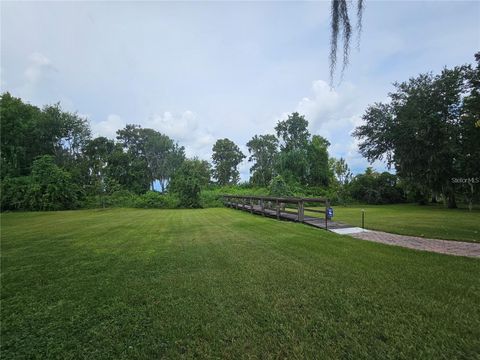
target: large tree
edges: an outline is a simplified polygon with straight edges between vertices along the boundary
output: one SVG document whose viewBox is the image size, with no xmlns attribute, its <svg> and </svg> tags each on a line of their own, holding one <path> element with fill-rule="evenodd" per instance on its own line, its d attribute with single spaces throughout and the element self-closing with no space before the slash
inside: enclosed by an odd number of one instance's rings
<svg viewBox="0 0 480 360">
<path fill-rule="evenodd" d="M 235 184 L 239 182 L 239 175 L 238 166 L 245 157 L 245 156 L 234 142 L 226 138 L 217 140 L 212 149 L 213 153 L 212 157 L 214 166 L 213 173 L 214 178 L 216 179 L 218 184 L 222 185 Z"/>
<path fill-rule="evenodd" d="M 37 128 L 38 120 L 41 116 L 41 110 L 33 105 L 23 103 L 21 99 L 13 97 L 7 92 L 0 97 L 0 133 L 1 137 L 0 141 L 1 159 L 1 168 L 2 178 L 9 176 L 15 177 L 29 174 L 32 163 L 36 156 L 42 155 L 36 145 L 38 140 L 35 133 Z"/>
<path fill-rule="evenodd" d="M 181 207 L 193 208 L 197 208 L 201 206 L 200 201 L 200 191 L 210 183 L 210 164 L 206 161 L 195 158 L 185 160 L 179 168 L 175 172 L 172 178 L 169 190 L 176 194 L 179 198 Z"/>
<path fill-rule="evenodd" d="M 387 104 L 375 104 L 369 107 L 363 117 L 366 125 L 358 126 L 353 135 L 361 140 L 359 147 L 361 153 L 371 161 L 385 158 L 389 166 L 394 166 L 399 176 L 406 180 L 416 192 L 424 195 L 419 198 L 426 198 L 431 192 L 443 194 L 450 208 L 456 207 L 456 185 L 451 179 L 457 177 L 466 177 L 466 162 L 463 160 L 469 158 L 468 163 L 480 163 L 480 159 L 475 148 L 467 144 L 472 144 L 472 140 L 465 140 L 478 138 L 478 133 L 473 126 L 474 117 L 467 115 L 469 111 L 468 99 L 475 98 L 479 85 L 467 80 L 473 69 L 469 66 L 463 66 L 452 69 L 444 69 L 440 75 L 424 74 L 395 85 L 395 91 L 390 94 L 391 101 Z"/>
<path fill-rule="evenodd" d="M 13 97 L 8 93 L 3 93 L 0 99 L 1 143 L 2 176 L 19 176 L 29 174 L 34 160 L 38 157 L 44 155 L 54 156 L 56 162 L 70 170 L 75 167 L 75 162 L 81 155 L 82 149 L 90 138 L 90 128 L 87 120 L 74 113 L 64 111 L 59 104 L 45 106 L 42 110 L 29 104 L 24 103 L 21 99 Z"/>
<path fill-rule="evenodd" d="M 351 181 L 352 177 L 352 172 L 351 172 L 349 167 L 345 160 L 341 157 L 340 159 L 330 158 L 329 160 L 331 172 L 340 186 L 344 186 L 346 185 Z"/>
<path fill-rule="evenodd" d="M 274 167 L 278 150 L 278 139 L 273 135 L 256 135 L 247 143 L 247 147 L 250 154 L 248 161 L 254 163 L 250 169 L 251 174 L 251 183 L 260 186 L 268 186 L 274 175 Z"/>
<path fill-rule="evenodd" d="M 83 151 L 84 159 L 84 163 L 86 167 L 86 173 L 88 189 L 90 193 L 102 195 L 106 190 L 107 182 L 106 174 L 110 156 L 111 156 L 115 148 L 114 141 L 103 137 L 97 137 L 86 144 Z"/>
<path fill-rule="evenodd" d="M 329 159 L 328 148 L 330 145 L 329 141 L 323 137 L 318 135 L 314 135 L 311 140 L 308 146 L 307 150 L 307 154 L 310 167 L 308 182 L 309 182 L 309 185 L 316 186 L 328 186 L 331 177 L 329 163 Z"/>
<path fill-rule="evenodd" d="M 302 184 L 307 184 L 309 175 L 308 146 L 310 139 L 310 134 L 308 130 L 308 122 L 303 115 L 295 112 L 288 116 L 287 120 L 279 121 L 275 128 L 277 135 L 281 141 L 280 146 L 281 150 L 276 163 L 277 172 L 282 175 L 285 180 L 290 183 L 295 182 Z"/>
<path fill-rule="evenodd" d="M 277 124 L 275 128 L 278 138 L 282 140 L 280 147 L 282 151 L 289 151 L 293 150 L 306 149 L 310 136 L 308 129 L 308 122 L 303 115 L 301 115 L 297 112 L 293 112 L 286 120 L 280 121 Z"/>
<path fill-rule="evenodd" d="M 117 131 L 117 138 L 133 159 L 135 159 L 137 166 L 142 166 L 140 160 L 143 164 L 144 168 L 144 175 L 148 180 L 153 191 L 155 181 L 159 181 L 163 191 L 175 170 L 180 166 L 185 157 L 183 147 L 181 147 L 166 135 L 160 133 L 152 129 L 144 128 L 138 125 L 133 125 L 129 124 L 123 129 Z"/>
</svg>

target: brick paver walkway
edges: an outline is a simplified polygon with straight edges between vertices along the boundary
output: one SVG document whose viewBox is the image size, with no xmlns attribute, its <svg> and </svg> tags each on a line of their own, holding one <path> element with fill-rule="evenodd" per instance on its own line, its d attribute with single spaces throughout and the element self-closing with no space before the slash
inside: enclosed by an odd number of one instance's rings
<svg viewBox="0 0 480 360">
<path fill-rule="evenodd" d="M 452 255 L 473 257 L 480 258 L 480 243 L 470 243 L 466 242 L 442 240 L 400 235 L 377 231 L 370 231 L 351 234 L 349 235 L 360 239 L 409 248 L 418 250 L 435 252 Z"/>
</svg>

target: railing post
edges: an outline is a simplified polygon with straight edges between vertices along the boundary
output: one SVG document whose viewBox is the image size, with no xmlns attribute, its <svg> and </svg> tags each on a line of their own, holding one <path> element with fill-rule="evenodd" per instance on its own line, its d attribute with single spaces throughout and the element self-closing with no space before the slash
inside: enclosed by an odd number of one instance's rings
<svg viewBox="0 0 480 360">
<path fill-rule="evenodd" d="M 250 204 L 250 213 L 253 214 L 253 199 L 251 199 L 249 200 Z"/>
<path fill-rule="evenodd" d="M 263 199 L 260 199 L 260 205 L 261 211 L 263 216 L 265 216 L 265 212 L 264 201 Z"/>
<path fill-rule="evenodd" d="M 299 222 L 303 222 L 304 220 L 304 203 L 303 201 L 299 201 L 298 204 L 298 220 Z"/>
<path fill-rule="evenodd" d="M 276 200 L 276 215 L 278 221 L 280 218 L 280 205 L 278 200 Z"/>
<path fill-rule="evenodd" d="M 329 203 L 328 198 L 325 202 L 325 229 L 328 230 L 328 213 Z"/>
</svg>

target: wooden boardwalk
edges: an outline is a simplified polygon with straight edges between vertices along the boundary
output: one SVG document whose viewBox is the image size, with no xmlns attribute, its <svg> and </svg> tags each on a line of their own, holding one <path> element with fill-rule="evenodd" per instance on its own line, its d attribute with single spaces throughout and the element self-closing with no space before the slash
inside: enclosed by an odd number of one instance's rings
<svg viewBox="0 0 480 360">
<path fill-rule="evenodd" d="M 306 203 L 324 203 L 328 209 L 328 200 L 317 198 L 280 198 L 266 197 L 244 196 L 233 196 L 225 195 L 224 200 L 225 206 L 259 215 L 266 216 L 280 220 L 299 222 L 312 226 L 326 230 L 351 227 L 349 225 L 339 222 L 332 221 L 326 217 L 326 210 L 308 209 L 304 208 Z M 316 217 L 303 214 L 310 211 L 325 214 L 321 217 Z M 285 207 L 286 203 L 296 205 L 296 207 L 290 208 Z"/>
<path fill-rule="evenodd" d="M 358 228 L 353 228 L 349 225 L 344 223 L 332 221 L 327 218 L 327 210 L 329 206 L 328 200 L 319 198 L 282 198 L 264 197 L 224 195 L 224 204 L 228 207 L 249 212 L 255 214 L 288 221 L 300 222 L 318 228 L 335 231 L 337 229 L 345 229 L 345 233 L 353 238 L 371 241 L 385 244 L 399 246 L 412 249 L 452 255 L 480 258 L 480 244 L 456 241 L 452 241 L 436 239 L 431 239 L 387 233 L 378 231 L 366 230 Z M 314 210 L 304 207 L 313 203 L 321 203 L 325 206 L 325 210 L 318 210 L 318 204 Z M 322 213 L 323 217 L 304 216 L 306 212 Z"/>
</svg>

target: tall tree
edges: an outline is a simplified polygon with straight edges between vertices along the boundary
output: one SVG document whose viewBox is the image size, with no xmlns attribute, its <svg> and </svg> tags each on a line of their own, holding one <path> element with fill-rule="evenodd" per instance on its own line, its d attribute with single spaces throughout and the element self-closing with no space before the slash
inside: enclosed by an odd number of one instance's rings
<svg viewBox="0 0 480 360">
<path fill-rule="evenodd" d="M 470 152 L 461 145 L 464 141 L 461 135 L 462 125 L 473 124 L 462 119 L 465 107 L 465 101 L 475 92 L 466 80 L 470 66 L 463 66 L 452 69 L 444 69 L 440 75 L 423 74 L 406 82 L 395 84 L 396 91 L 390 94 L 391 102 L 387 104 L 375 104 L 369 107 L 363 117 L 365 124 L 355 130 L 354 135 L 361 140 L 359 147 L 361 153 L 371 161 L 385 157 L 389 166 L 395 166 L 398 175 L 414 187 L 415 191 L 424 194 L 419 198 L 426 198 L 429 192 L 442 193 L 450 208 L 456 207 L 455 186 L 451 179 L 463 171 L 460 159 L 474 155 L 476 151 Z"/>
<path fill-rule="evenodd" d="M 288 116 L 287 120 L 279 121 L 275 128 L 278 138 L 282 140 L 281 147 L 281 151 L 289 151 L 293 150 L 306 149 L 306 147 L 310 137 L 310 134 L 308 130 L 308 122 L 305 118 L 304 115 L 300 115 L 297 111 Z"/>
<path fill-rule="evenodd" d="M 308 160 L 310 166 L 309 177 L 308 181 L 310 185 L 317 186 L 328 186 L 331 177 L 330 172 L 329 161 L 328 148 L 330 145 L 329 141 L 321 136 L 317 135 L 313 135 L 311 140 L 308 146 L 307 152 Z"/>
<path fill-rule="evenodd" d="M 34 106 L 23 103 L 21 99 L 13 97 L 8 92 L 1 95 L 0 100 L 0 132 L 1 170 L 2 178 L 8 175 L 14 177 L 30 174 L 30 168 L 34 159 L 42 153 L 36 145 L 38 140 L 35 133 L 39 119 L 41 115 L 41 110 Z"/>
<path fill-rule="evenodd" d="M 351 181 L 352 177 L 352 173 L 349 168 L 348 165 L 345 160 L 341 157 L 340 159 L 331 158 L 330 161 L 330 167 L 336 180 L 341 186 L 345 186 L 346 185 Z"/>
<path fill-rule="evenodd" d="M 84 161 L 87 167 L 87 172 L 88 184 L 92 194 L 103 194 L 106 190 L 106 180 L 107 166 L 111 155 L 115 148 L 114 141 L 103 137 L 97 137 L 86 144 L 83 151 L 84 157 Z"/>
<path fill-rule="evenodd" d="M 158 179 L 164 192 L 166 185 L 174 171 L 179 167 L 185 157 L 184 152 L 184 148 L 179 146 L 171 138 L 152 129 L 142 128 L 138 125 L 133 125 L 129 124 L 123 129 L 117 131 L 117 138 L 133 159 L 136 159 L 136 165 L 140 167 L 144 166 L 143 172 L 153 191 L 154 183 Z"/>
<path fill-rule="evenodd" d="M 210 181 L 210 164 L 206 161 L 195 158 L 185 160 L 179 168 L 175 171 L 170 185 L 169 190 L 177 194 L 180 200 L 180 204 L 182 207 L 193 208 L 197 208 L 201 206 L 200 201 L 200 193 L 203 187 L 207 186 Z"/>
<path fill-rule="evenodd" d="M 212 149 L 213 153 L 212 157 L 214 166 L 213 173 L 214 178 L 216 179 L 218 184 L 222 185 L 235 184 L 239 182 L 239 175 L 238 166 L 245 157 L 236 144 L 227 138 L 226 138 L 217 140 Z"/>
<path fill-rule="evenodd" d="M 247 147 L 250 154 L 248 161 L 254 163 L 250 169 L 252 185 L 253 184 L 260 186 L 268 186 L 274 175 L 274 167 L 278 150 L 278 139 L 273 135 L 256 135 L 247 143 Z"/>
<path fill-rule="evenodd" d="M 308 180 L 310 166 L 308 160 L 308 146 L 310 139 L 310 134 L 308 130 L 308 122 L 303 115 L 299 115 L 299 113 L 295 112 L 288 116 L 287 120 L 279 121 L 275 128 L 277 135 L 281 141 L 280 147 L 281 151 L 277 159 L 276 167 L 279 174 L 281 174 L 286 181 L 290 183 L 295 182 L 302 184 L 307 184 Z"/>
<path fill-rule="evenodd" d="M 108 159 L 108 164 L 106 168 L 106 175 L 108 180 L 107 187 L 117 185 L 123 189 L 139 194 L 147 192 L 151 184 L 147 171 L 147 165 L 144 159 L 136 156 L 129 152 L 125 152 L 121 144 L 115 144 L 115 147 Z"/>
<path fill-rule="evenodd" d="M 150 170 L 153 190 L 153 183 L 155 180 L 159 180 L 162 190 L 162 192 L 165 191 L 166 185 L 174 171 L 180 166 L 185 157 L 183 147 L 179 147 L 174 141 L 167 136 L 150 129 L 143 129 L 146 130 L 150 130 L 152 131 L 145 131 L 145 156 L 149 170 Z"/>
<path fill-rule="evenodd" d="M 464 155 L 457 158 L 456 170 L 457 178 L 464 178 L 465 180 L 458 184 L 460 191 L 465 198 L 471 211 L 475 200 L 480 200 L 480 130 L 480 52 L 475 54 L 476 63 L 476 67 L 470 67 L 466 68 L 466 83 L 469 93 L 464 98 L 464 104 L 459 122 L 458 143 L 458 147 L 457 152 Z"/>
<path fill-rule="evenodd" d="M 90 129 L 87 120 L 75 114 L 64 111 L 59 104 L 46 106 L 41 110 L 34 106 L 23 103 L 21 99 L 12 97 L 9 93 L 3 93 L 0 99 L 1 143 L 2 176 L 6 175 L 15 176 L 26 175 L 30 172 L 33 161 L 38 157 L 44 155 L 54 156 L 57 163 L 71 170 L 74 168 L 76 159 L 81 155 L 82 148 L 90 138 Z"/>
</svg>

